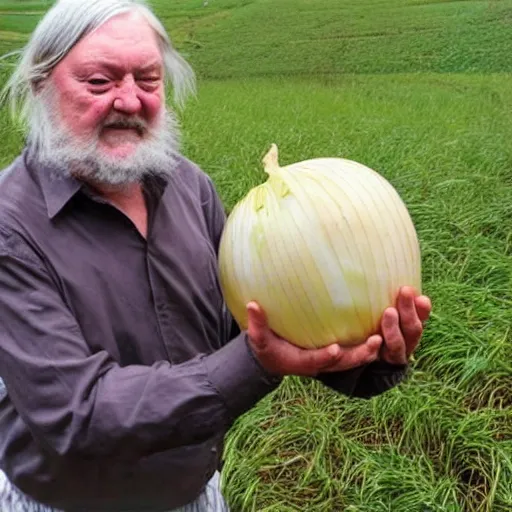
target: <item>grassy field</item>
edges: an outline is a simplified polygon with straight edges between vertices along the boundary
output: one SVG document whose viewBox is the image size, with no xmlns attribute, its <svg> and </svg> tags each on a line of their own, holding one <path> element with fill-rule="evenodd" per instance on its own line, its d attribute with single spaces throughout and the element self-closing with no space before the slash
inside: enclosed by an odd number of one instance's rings
<svg viewBox="0 0 512 512">
<path fill-rule="evenodd" d="M 380 397 L 365 401 L 345 398 L 308 379 L 287 378 L 280 388 L 237 422 L 229 434 L 225 453 L 224 490 L 234 511 L 383 512 L 503 512 L 512 510 L 512 62 L 512 1 L 342 0 L 210 0 L 206 7 L 201 0 L 153 1 L 177 45 L 195 67 L 199 80 L 198 95 L 180 116 L 184 134 L 184 152 L 213 177 L 228 210 L 251 188 L 265 179 L 260 160 L 273 141 L 279 145 L 281 165 L 316 156 L 337 156 L 353 159 L 378 170 L 393 183 L 408 206 L 420 236 L 423 261 L 424 292 L 431 296 L 435 309 L 407 382 Z M 6 51 L 22 44 L 49 2 L 0 0 L 0 51 Z M 2 110 L 0 165 L 9 162 L 24 143 Z"/>
</svg>

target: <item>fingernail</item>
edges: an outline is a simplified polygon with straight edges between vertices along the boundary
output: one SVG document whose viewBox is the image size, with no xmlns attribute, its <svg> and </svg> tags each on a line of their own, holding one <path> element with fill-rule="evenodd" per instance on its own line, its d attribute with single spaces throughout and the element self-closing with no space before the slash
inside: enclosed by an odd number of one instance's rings
<svg viewBox="0 0 512 512">
<path fill-rule="evenodd" d="M 340 351 L 340 347 L 337 345 L 332 345 L 328 347 L 328 352 L 332 357 L 336 357 L 339 355 Z"/>
</svg>

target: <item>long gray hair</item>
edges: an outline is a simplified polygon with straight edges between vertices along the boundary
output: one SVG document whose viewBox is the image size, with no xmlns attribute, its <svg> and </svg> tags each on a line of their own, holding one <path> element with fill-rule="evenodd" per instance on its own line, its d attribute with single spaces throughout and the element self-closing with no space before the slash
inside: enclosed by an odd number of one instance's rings
<svg viewBox="0 0 512 512">
<path fill-rule="evenodd" d="M 36 89 L 51 73 L 53 69 L 83 37 L 89 34 L 116 15 L 131 12 L 140 13 L 154 30 L 157 35 L 162 55 L 167 81 L 172 84 L 174 91 L 174 100 L 179 107 L 183 106 L 188 94 L 195 94 L 195 76 L 190 66 L 174 48 L 165 29 L 144 0 L 58 0 L 39 23 L 25 48 L 20 52 L 19 61 L 15 70 L 8 80 L 0 98 L 10 102 L 12 116 L 25 122 L 30 119 L 35 98 Z"/>
</svg>

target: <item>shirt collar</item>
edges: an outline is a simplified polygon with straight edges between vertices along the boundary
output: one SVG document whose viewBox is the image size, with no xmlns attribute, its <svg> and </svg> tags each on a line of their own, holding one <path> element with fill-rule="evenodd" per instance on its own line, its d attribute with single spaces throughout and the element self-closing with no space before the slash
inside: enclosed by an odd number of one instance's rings
<svg viewBox="0 0 512 512">
<path fill-rule="evenodd" d="M 39 163 L 27 150 L 25 156 L 25 163 L 29 171 L 35 175 L 39 182 L 46 205 L 48 217 L 52 219 L 58 215 L 66 205 L 79 191 L 83 191 L 87 195 L 97 199 L 96 194 L 92 192 L 85 183 L 69 175 L 64 174 L 56 169 Z M 153 200 L 158 201 L 163 192 L 168 184 L 168 180 L 159 176 L 155 176 L 145 180 L 144 185 L 145 190 L 153 196 Z"/>
<path fill-rule="evenodd" d="M 28 148 L 24 152 L 24 156 L 25 164 L 28 170 L 40 184 L 41 189 L 45 202 L 48 216 L 51 220 L 57 215 L 77 192 L 82 188 L 83 184 L 78 180 L 70 176 L 67 176 L 55 169 L 46 165 L 41 164 Z"/>
</svg>

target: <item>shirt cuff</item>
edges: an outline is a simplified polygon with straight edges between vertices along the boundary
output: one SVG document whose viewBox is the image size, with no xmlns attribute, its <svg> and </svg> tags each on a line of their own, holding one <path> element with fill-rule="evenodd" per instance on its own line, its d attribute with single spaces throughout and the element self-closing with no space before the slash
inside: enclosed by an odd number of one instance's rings
<svg viewBox="0 0 512 512">
<path fill-rule="evenodd" d="M 282 379 L 266 372 L 253 355 L 247 343 L 247 334 L 243 332 L 220 349 L 204 359 L 210 381 L 223 399 L 231 415 L 235 418 L 241 415 L 254 406 L 259 400 L 278 387 Z"/>
</svg>

